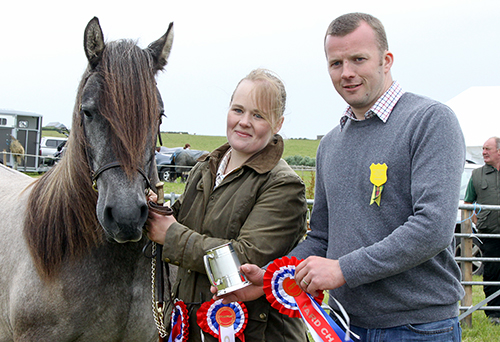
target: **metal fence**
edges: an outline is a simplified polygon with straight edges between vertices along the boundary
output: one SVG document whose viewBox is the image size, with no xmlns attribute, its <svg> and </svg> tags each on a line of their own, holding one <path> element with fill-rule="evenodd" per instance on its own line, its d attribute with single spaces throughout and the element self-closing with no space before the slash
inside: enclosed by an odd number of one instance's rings
<svg viewBox="0 0 500 342">
<path fill-rule="evenodd" d="M 461 254 L 455 257 L 456 261 L 461 265 L 462 277 L 461 283 L 465 291 L 465 295 L 461 302 L 460 308 L 461 312 L 459 319 L 464 325 L 472 326 L 472 312 L 479 310 L 500 310 L 500 306 L 484 306 L 489 302 L 500 295 L 500 290 L 489 296 L 476 305 L 472 305 L 472 287 L 476 285 L 487 285 L 500 286 L 500 281 L 473 281 L 473 263 L 478 261 L 483 262 L 500 262 L 500 258 L 473 257 L 473 239 L 489 238 L 500 239 L 500 234 L 475 234 L 472 229 L 472 224 L 471 219 L 473 211 L 484 210 L 500 210 L 500 206 L 469 204 L 464 204 L 459 206 L 461 213 L 462 220 L 461 225 L 461 232 L 455 235 L 456 239 L 461 239 Z"/>
</svg>

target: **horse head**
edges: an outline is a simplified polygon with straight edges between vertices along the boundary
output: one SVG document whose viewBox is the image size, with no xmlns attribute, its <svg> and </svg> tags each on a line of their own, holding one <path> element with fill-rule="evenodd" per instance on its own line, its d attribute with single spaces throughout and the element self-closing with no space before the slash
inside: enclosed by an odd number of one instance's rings
<svg viewBox="0 0 500 342">
<path fill-rule="evenodd" d="M 93 18 L 85 28 L 84 47 L 89 64 L 78 94 L 76 119 L 82 147 L 86 156 L 89 174 L 98 193 L 96 209 L 97 217 L 106 234 L 107 238 L 120 243 L 140 240 L 142 236 L 142 228 L 147 218 L 148 210 L 145 193 L 150 188 L 150 178 L 157 173 L 154 158 L 154 150 L 163 112 L 163 102 L 156 86 L 155 75 L 166 65 L 173 41 L 173 24 L 171 23 L 166 33 L 159 39 L 144 49 L 139 48 L 134 42 L 125 40 L 105 43 L 101 27 L 97 18 Z"/>
<path fill-rule="evenodd" d="M 88 62 L 88 66 L 79 85 L 73 114 L 72 127 L 63 158 L 45 174 L 33 183 L 27 206 L 23 232 L 37 270 L 43 278 L 50 279 L 56 276 L 65 262 L 87 255 L 90 250 L 105 243 L 103 238 L 121 243 L 139 241 L 143 235 L 142 229 L 148 214 L 145 192 L 150 185 L 156 185 L 157 173 L 154 157 L 154 150 L 163 112 L 163 104 L 156 84 L 155 75 L 166 65 L 173 41 L 173 23 L 162 37 L 144 49 L 139 48 L 134 41 L 122 40 L 105 43 L 98 19 L 94 17 L 85 28 L 84 47 Z"/>
</svg>

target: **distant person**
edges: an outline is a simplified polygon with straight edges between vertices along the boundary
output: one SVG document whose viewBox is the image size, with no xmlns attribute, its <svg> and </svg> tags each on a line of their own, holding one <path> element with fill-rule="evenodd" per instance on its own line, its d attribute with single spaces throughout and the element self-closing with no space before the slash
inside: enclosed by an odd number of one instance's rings
<svg viewBox="0 0 500 342">
<path fill-rule="evenodd" d="M 496 137 L 492 137 L 485 142 L 483 146 L 482 153 L 485 164 L 483 167 L 473 170 L 472 175 L 469 181 L 464 201 L 466 203 L 471 203 L 475 202 L 486 205 L 500 205 L 500 138 Z M 474 218 L 479 233 L 484 234 L 500 234 L 500 211 L 489 210 L 481 209 Z M 500 258 L 500 239 L 490 238 L 481 238 L 482 243 L 480 247 L 484 257 Z M 483 262 L 484 267 L 483 276 L 483 281 L 489 281 L 496 282 L 500 281 L 500 263 L 496 262 Z M 500 325 L 500 310 L 484 310 L 490 322 L 495 325 Z M 485 285 L 483 288 L 486 298 L 500 289 L 500 286 Z M 500 295 L 489 302 L 487 306 L 500 306 Z"/>
<path fill-rule="evenodd" d="M 189 150 L 191 146 L 189 143 L 186 143 L 184 147 L 182 148 L 184 149 Z"/>
<path fill-rule="evenodd" d="M 303 290 L 314 295 L 323 290 L 330 290 L 330 307 L 337 308 L 331 297 L 338 299 L 350 316 L 352 331 L 360 336 L 362 341 L 461 341 L 461 331 L 457 317 L 459 312 L 458 300 L 465 294 L 460 282 L 460 271 L 454 259 L 453 238 L 461 178 L 465 157 L 464 139 L 457 118 L 450 108 L 434 100 L 405 91 L 390 76 L 394 58 L 389 49 L 383 24 L 371 15 L 351 12 L 336 19 L 328 27 L 324 42 L 329 75 L 336 90 L 349 105 L 337 126 L 322 139 L 318 148 L 315 199 L 307 239 L 296 247 L 289 255 L 305 260 L 296 268 L 295 280 Z M 254 284 L 227 296 L 224 301 L 247 300 L 261 296 L 264 271 L 254 265 L 243 265 L 242 269 Z"/>
<path fill-rule="evenodd" d="M 197 322 L 196 313 L 202 303 L 211 300 L 210 283 L 204 268 L 203 257 L 206 250 L 231 242 L 240 261 L 262 266 L 290 252 L 305 235 L 307 208 L 304 183 L 282 158 L 284 147 L 283 139 L 277 134 L 282 127 L 286 96 L 284 85 L 278 77 L 270 71 L 257 69 L 240 81 L 231 98 L 229 111 L 227 115 L 227 136 L 228 142 L 206 156 L 190 172 L 184 193 L 173 205 L 174 216 L 161 216 L 150 212 L 147 223 L 148 237 L 163 246 L 165 261 L 179 266 L 177 280 L 173 287 L 174 297 L 184 301 L 187 305 L 189 313 L 189 341 L 200 341 L 200 328 Z M 269 341 L 307 341 L 304 324 L 300 320 L 283 315 L 271 307 L 265 297 L 244 303 L 248 310 L 248 324 L 243 332 L 247 342 Z M 204 333 L 205 341 L 217 341 L 213 336 Z"/>
</svg>

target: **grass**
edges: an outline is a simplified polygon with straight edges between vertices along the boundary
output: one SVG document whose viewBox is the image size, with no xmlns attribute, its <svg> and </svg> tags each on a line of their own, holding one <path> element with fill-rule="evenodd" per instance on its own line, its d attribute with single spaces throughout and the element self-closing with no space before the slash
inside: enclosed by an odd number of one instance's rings
<svg viewBox="0 0 500 342">
<path fill-rule="evenodd" d="M 225 136 L 214 136 L 194 135 L 175 133 L 162 133 L 162 137 L 163 145 L 167 147 L 181 147 L 188 143 L 191 145 L 191 149 L 196 150 L 202 150 L 211 151 L 228 141 Z M 287 139 L 285 142 L 283 157 L 294 155 L 308 156 L 315 159 L 317 148 L 319 144 L 319 140 L 294 139 Z M 315 179 L 313 171 L 297 171 L 297 173 L 304 181 L 306 185 L 306 198 L 314 198 L 314 185 Z M 164 188 L 165 195 L 173 192 L 177 194 L 183 193 L 185 185 L 179 179 L 175 182 L 171 183 L 165 183 Z"/>
<path fill-rule="evenodd" d="M 463 324 L 462 327 L 462 342 L 481 342 L 500 341 L 500 326 L 495 326 L 490 323 L 489 322 L 483 310 L 476 310 L 472 315 L 472 327 L 468 327 Z M 477 304 L 485 298 L 482 286 L 476 285 L 472 287 L 473 289 L 473 305 Z M 482 281 L 482 276 L 473 276 L 473 281 Z"/>
</svg>

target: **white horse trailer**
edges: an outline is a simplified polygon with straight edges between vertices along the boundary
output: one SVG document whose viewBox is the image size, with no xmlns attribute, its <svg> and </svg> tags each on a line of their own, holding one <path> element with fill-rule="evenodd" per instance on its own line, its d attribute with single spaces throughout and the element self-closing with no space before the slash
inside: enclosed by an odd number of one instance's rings
<svg viewBox="0 0 500 342">
<path fill-rule="evenodd" d="M 30 112 L 26 112 L 11 110 L 0 109 L 0 162 L 10 167 L 14 167 L 15 157 L 11 153 L 10 147 L 13 140 L 12 138 L 18 140 L 24 149 L 24 153 L 21 163 L 16 166 L 19 171 L 30 172 L 35 172 L 40 171 L 40 160 L 39 156 L 42 125 L 42 115 Z"/>
</svg>

